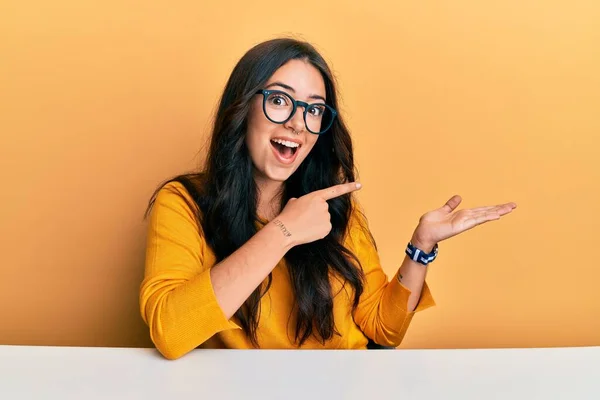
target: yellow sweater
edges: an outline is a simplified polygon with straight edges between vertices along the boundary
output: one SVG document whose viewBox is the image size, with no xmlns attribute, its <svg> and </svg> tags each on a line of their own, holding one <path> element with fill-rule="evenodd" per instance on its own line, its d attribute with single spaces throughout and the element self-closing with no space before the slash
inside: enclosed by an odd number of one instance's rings
<svg viewBox="0 0 600 400">
<path fill-rule="evenodd" d="M 149 327 L 151 338 L 157 349 L 168 359 L 176 359 L 197 347 L 214 348 L 252 348 L 251 343 L 233 318 L 228 320 L 218 304 L 213 290 L 209 271 L 216 263 L 215 255 L 204 239 L 202 230 L 198 228 L 191 210 L 175 190 L 191 201 L 188 193 L 180 183 L 170 183 L 159 192 L 150 216 L 148 231 L 145 276 L 140 288 L 140 303 L 141 315 Z M 365 233 L 356 222 L 357 215 L 352 215 L 345 244 L 360 260 L 365 274 L 364 290 L 357 308 L 352 314 L 352 295 L 343 290 L 334 297 L 334 315 L 335 325 L 340 334 L 323 344 L 317 338 L 309 338 L 300 348 L 365 349 L 370 336 L 376 343 L 388 346 L 398 346 L 405 334 L 415 312 L 435 305 L 426 283 L 423 288 L 419 304 L 413 312 L 406 311 L 410 292 L 395 276 L 390 282 L 381 267 L 378 255 Z M 284 259 L 273 269 L 271 287 L 261 302 L 261 311 L 257 335 L 260 348 L 299 348 L 294 341 L 293 293 Z M 337 293 L 341 286 L 336 280 L 332 280 L 333 293 Z"/>
</svg>

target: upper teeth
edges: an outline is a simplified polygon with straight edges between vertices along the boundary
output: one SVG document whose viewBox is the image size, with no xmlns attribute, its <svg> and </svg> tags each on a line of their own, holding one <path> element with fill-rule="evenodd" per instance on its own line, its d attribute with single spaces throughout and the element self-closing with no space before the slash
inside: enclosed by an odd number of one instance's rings
<svg viewBox="0 0 600 400">
<path fill-rule="evenodd" d="M 296 148 L 300 146 L 300 144 L 293 142 L 280 139 L 273 139 L 272 141 L 285 146 L 292 148 Z"/>
</svg>

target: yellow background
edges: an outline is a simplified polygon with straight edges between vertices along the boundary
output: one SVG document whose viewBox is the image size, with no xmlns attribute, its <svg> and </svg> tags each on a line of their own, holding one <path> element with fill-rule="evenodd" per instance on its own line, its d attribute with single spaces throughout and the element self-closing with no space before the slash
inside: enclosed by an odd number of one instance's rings
<svg viewBox="0 0 600 400">
<path fill-rule="evenodd" d="M 9 0 L 0 6 L 0 177 L 2 184 L 0 215 L 0 344 L 147 346 L 151 344 L 138 312 L 138 287 L 142 278 L 145 225 L 141 218 L 148 199 L 159 181 L 197 166 L 217 99 L 235 62 L 255 43 L 281 35 L 292 35 L 313 42 L 327 58 L 339 79 L 345 117 L 355 138 L 357 162 L 364 188 L 360 193 L 387 272 L 392 275 L 401 262 L 404 247 L 422 213 L 442 205 L 453 193 L 463 195 L 465 208 L 514 200 L 519 206 L 512 215 L 441 243 L 439 256 L 427 276 L 438 306 L 415 317 L 402 348 L 561 346 L 600 345 L 600 257 L 597 253 L 600 221 L 600 5 L 597 1 L 328 1 L 312 2 L 106 1 L 102 2 Z"/>
</svg>

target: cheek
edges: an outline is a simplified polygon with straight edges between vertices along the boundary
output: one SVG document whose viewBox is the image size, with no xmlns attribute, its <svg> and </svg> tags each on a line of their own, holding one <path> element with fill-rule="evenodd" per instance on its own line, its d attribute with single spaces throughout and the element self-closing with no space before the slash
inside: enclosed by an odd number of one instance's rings
<svg viewBox="0 0 600 400">
<path fill-rule="evenodd" d="M 261 142 L 267 128 L 268 128 L 265 123 L 265 118 L 262 118 L 262 109 L 255 103 L 252 107 L 248 116 L 247 123 L 246 144 L 251 150 L 256 148 Z"/>
<path fill-rule="evenodd" d="M 318 135 L 314 135 L 310 134 L 312 135 L 308 137 L 306 145 L 307 145 L 309 150 L 307 153 L 307 154 L 312 151 L 312 150 L 316 144 L 318 139 Z"/>
<path fill-rule="evenodd" d="M 272 123 L 266 119 L 262 110 L 262 103 L 259 104 L 255 103 L 251 109 L 248 117 L 247 124 L 247 130 L 252 136 L 258 140 L 265 137 L 270 137 L 271 134 L 274 127 Z"/>
<path fill-rule="evenodd" d="M 253 101 L 250 108 L 247 121 L 248 121 L 248 125 L 249 129 L 252 128 L 255 130 L 259 130 L 256 128 L 264 128 L 267 122 L 269 122 L 264 115 L 262 108 L 262 101 L 257 100 Z"/>
</svg>

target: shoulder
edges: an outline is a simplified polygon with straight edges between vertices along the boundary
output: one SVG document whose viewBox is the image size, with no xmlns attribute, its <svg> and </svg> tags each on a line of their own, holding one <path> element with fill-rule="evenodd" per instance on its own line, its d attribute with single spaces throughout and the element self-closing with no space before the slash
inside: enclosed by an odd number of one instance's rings
<svg viewBox="0 0 600 400">
<path fill-rule="evenodd" d="M 352 247 L 356 248 L 357 246 L 361 247 L 366 245 L 375 247 L 375 242 L 370 230 L 367 217 L 364 209 L 356 198 L 352 197 L 351 206 L 351 210 L 346 231 L 346 235 L 347 243 Z"/>
<path fill-rule="evenodd" d="M 188 178 L 181 180 L 171 180 L 161 186 L 155 192 L 150 202 L 149 209 L 149 214 L 152 219 L 160 217 L 163 218 L 173 216 L 182 217 L 196 222 L 200 214 L 200 210 L 196 201 L 198 190 L 198 182 Z"/>
<path fill-rule="evenodd" d="M 193 201 L 192 197 L 190 193 L 182 183 L 177 181 L 170 181 L 162 186 L 156 193 L 154 202 L 162 204 L 177 204 L 183 201 Z"/>
<path fill-rule="evenodd" d="M 365 212 L 364 208 L 360 202 L 354 197 L 352 197 L 351 202 L 351 208 L 349 217 L 348 222 L 348 227 L 347 231 L 350 233 L 355 230 L 359 230 L 361 231 L 368 230 L 368 221 Z"/>
</svg>

